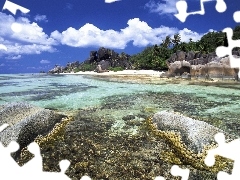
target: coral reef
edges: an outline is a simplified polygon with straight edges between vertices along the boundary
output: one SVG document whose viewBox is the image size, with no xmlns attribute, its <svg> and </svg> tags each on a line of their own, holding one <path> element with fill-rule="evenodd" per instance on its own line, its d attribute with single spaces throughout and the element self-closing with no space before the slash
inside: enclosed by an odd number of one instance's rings
<svg viewBox="0 0 240 180">
<path fill-rule="evenodd" d="M 162 152 L 162 153 L 161 157 L 166 161 L 171 162 L 169 163 L 179 164 L 190 165 L 195 168 L 201 170 L 207 170 L 215 173 L 221 170 L 230 171 L 232 168 L 232 161 L 230 160 L 226 160 L 225 158 L 219 157 L 215 158 L 217 159 L 215 164 L 213 167 L 209 167 L 205 165 L 204 160 L 207 154 L 207 150 L 211 149 L 216 147 L 216 144 L 214 144 L 208 145 L 203 148 L 201 153 L 196 154 L 188 147 L 185 144 L 182 140 L 182 137 L 176 132 L 166 131 L 162 131 L 157 129 L 156 125 L 153 124 L 152 119 L 153 118 L 148 118 L 145 123 L 145 125 L 149 132 L 155 137 L 163 139 L 169 144 L 171 148 L 171 152 Z"/>
<path fill-rule="evenodd" d="M 64 138 L 66 125 L 71 121 L 73 120 L 73 117 L 66 117 L 65 119 L 64 117 L 60 123 L 56 123 L 54 127 L 48 134 L 44 136 L 40 135 L 38 135 L 34 141 L 41 147 L 39 148 L 50 147 L 54 144 L 54 143 L 58 141 L 62 141 Z M 19 161 L 18 159 L 18 164 L 21 165 L 25 164 L 27 162 L 33 157 L 27 149 L 28 148 L 24 147 L 21 152 L 20 157 Z"/>
<path fill-rule="evenodd" d="M 159 130 L 148 116 L 152 116 L 153 114 L 166 108 L 177 110 L 188 116 L 195 116 L 195 120 L 203 116 L 197 113 L 214 106 L 229 105 L 225 101 L 215 102 L 208 99 L 192 96 L 188 94 L 176 94 L 171 92 L 161 93 L 148 92 L 148 93 L 125 95 L 108 97 L 102 100 L 102 104 L 99 107 L 80 109 L 70 117 L 64 119 L 54 127 L 50 134 L 37 137 L 35 141 L 40 144 L 41 152 L 43 159 L 43 171 L 61 171 L 57 163 L 64 159 L 70 160 L 71 164 L 66 173 L 71 179 L 75 180 L 79 179 L 84 175 L 90 176 L 93 180 L 98 179 L 152 179 L 157 176 L 163 176 L 167 179 L 181 179 L 178 177 L 174 177 L 170 174 L 170 170 L 173 164 L 177 164 L 182 168 L 189 168 L 191 173 L 189 179 L 204 179 L 209 180 L 216 179 L 216 172 L 220 170 L 224 170 L 228 172 L 232 169 L 232 162 L 221 157 L 217 157 L 217 161 L 214 167 L 209 167 L 204 164 L 204 160 L 207 150 L 215 146 L 217 144 L 210 144 L 209 146 L 203 147 L 199 153 L 194 152 L 188 145 L 184 143 L 184 139 L 179 132 L 171 130 Z M 213 116 L 211 120 L 208 116 L 204 117 L 205 121 L 211 124 L 217 123 L 220 128 L 225 127 L 225 123 L 230 123 L 231 121 L 225 122 L 224 119 L 228 115 L 222 113 L 223 119 L 219 119 Z M 22 158 L 18 163 L 23 164 L 31 158 L 31 154 L 24 150 L 22 152 Z M 115 126 L 117 120 L 123 122 L 123 126 Z M 130 131 L 134 126 L 135 134 Z M 238 95 L 233 98 L 239 99 Z M 232 132 L 237 134 L 237 130 Z M 114 134 L 112 130 L 114 126 Z"/>
<path fill-rule="evenodd" d="M 0 133 L 0 140 L 5 146 L 9 144 L 13 140 L 19 143 L 21 149 L 15 153 L 14 154 L 15 159 L 18 159 L 20 151 L 29 144 L 39 135 L 45 135 L 49 133 L 56 123 L 60 122 L 64 115 L 62 115 L 50 110 L 34 106 L 30 104 L 24 103 L 8 103 L 0 106 L 0 124 L 6 123 L 10 125 L 5 130 Z"/>
</svg>

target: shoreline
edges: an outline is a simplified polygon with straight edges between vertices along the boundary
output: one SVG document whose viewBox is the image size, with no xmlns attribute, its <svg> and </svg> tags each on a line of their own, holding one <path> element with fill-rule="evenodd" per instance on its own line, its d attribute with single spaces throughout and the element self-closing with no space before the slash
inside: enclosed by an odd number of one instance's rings
<svg viewBox="0 0 240 180">
<path fill-rule="evenodd" d="M 99 73 L 92 71 L 81 71 L 74 73 L 75 72 L 67 73 L 60 73 L 58 74 L 65 75 L 90 75 L 105 76 L 122 75 L 146 75 L 155 77 L 157 77 L 155 76 L 160 77 L 160 75 L 164 73 L 164 71 L 159 72 L 161 71 L 149 70 L 125 70 L 121 71 L 115 71 L 117 72 L 112 71 L 108 71 L 100 73 Z"/>
<path fill-rule="evenodd" d="M 165 73 L 164 71 L 146 70 L 124 70 L 122 71 L 116 71 L 118 72 L 111 71 L 99 73 L 92 71 L 86 71 L 84 72 L 82 71 L 74 73 L 75 72 L 67 73 L 59 73 L 59 75 L 85 75 L 92 78 L 95 78 L 106 81 L 121 82 L 133 83 L 146 84 L 164 84 L 168 83 L 192 85 L 196 84 L 200 85 L 209 85 L 230 84 L 238 84 L 238 81 L 236 81 L 232 79 L 210 78 L 212 79 L 207 80 L 203 78 L 198 78 L 194 77 L 190 79 L 187 79 L 179 77 L 161 77 L 160 78 L 161 74 Z"/>
</svg>

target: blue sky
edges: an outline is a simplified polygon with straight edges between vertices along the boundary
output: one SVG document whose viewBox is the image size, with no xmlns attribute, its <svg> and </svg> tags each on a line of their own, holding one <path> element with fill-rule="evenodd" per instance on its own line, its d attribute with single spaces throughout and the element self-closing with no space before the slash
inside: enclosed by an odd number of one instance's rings
<svg viewBox="0 0 240 180">
<path fill-rule="evenodd" d="M 176 4 L 177 0 L 122 0 L 111 3 L 107 3 L 103 0 L 12 0 L 10 1 L 30 10 L 31 11 L 25 14 L 20 11 L 14 14 L 7 9 L 0 10 L 0 44 L 7 46 L 7 51 L 0 48 L 0 73 L 18 73 L 47 71 L 57 64 L 65 66 L 67 62 L 72 62 L 78 60 L 81 62 L 87 59 L 91 50 L 96 50 L 100 47 L 104 47 L 113 49 L 118 52 L 125 52 L 132 55 L 141 51 L 147 46 L 161 43 L 164 38 L 168 35 L 172 36 L 177 33 L 180 33 L 182 40 L 187 42 L 191 37 L 194 41 L 200 39 L 203 34 L 213 30 L 219 31 L 227 27 L 234 28 L 237 24 L 233 19 L 233 13 L 240 10 L 240 0 L 225 0 L 228 9 L 223 13 L 218 13 L 215 8 L 216 0 L 204 3 L 205 11 L 205 15 L 194 15 L 188 16 L 184 24 L 173 15 L 177 13 Z M 200 0 L 188 0 L 188 12 L 200 11 Z M 21 32 L 14 32 L 11 28 L 14 22 L 21 26 Z M 0 8 L 3 8 L 5 0 L 0 0 Z"/>
</svg>

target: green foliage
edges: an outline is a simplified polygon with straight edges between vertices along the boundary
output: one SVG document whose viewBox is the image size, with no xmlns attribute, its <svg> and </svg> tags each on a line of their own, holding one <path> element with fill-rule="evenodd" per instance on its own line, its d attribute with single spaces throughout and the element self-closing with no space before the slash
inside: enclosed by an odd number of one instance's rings
<svg viewBox="0 0 240 180">
<path fill-rule="evenodd" d="M 78 67 L 79 71 L 94 71 L 96 68 L 96 66 L 92 64 L 84 64 L 86 63 L 83 64 Z"/>
<path fill-rule="evenodd" d="M 238 26 L 236 26 L 233 31 L 234 31 L 233 36 L 233 40 L 235 40 L 240 39 L 240 25 Z M 237 51 L 240 50 L 240 47 L 235 47 L 233 50 Z"/>
<path fill-rule="evenodd" d="M 108 68 L 108 70 L 116 72 L 119 71 L 123 71 L 125 69 L 122 67 L 112 67 Z"/>
<path fill-rule="evenodd" d="M 198 50 L 202 51 L 204 53 L 210 53 L 215 51 L 218 46 L 227 46 L 227 38 L 225 33 L 221 32 L 210 32 L 202 36 L 202 37 L 198 43 L 197 41 L 197 44 Z"/>
<path fill-rule="evenodd" d="M 152 69 L 156 70 L 165 69 L 167 68 L 166 62 L 165 62 L 167 58 L 169 58 L 171 54 L 170 50 L 166 47 L 155 45 L 156 46 L 151 46 L 146 48 L 140 53 L 131 57 L 130 60 L 133 65 L 136 69 Z"/>
<path fill-rule="evenodd" d="M 206 54 L 210 53 L 215 52 L 216 48 L 220 46 L 228 46 L 228 40 L 225 32 L 216 32 L 212 31 L 214 32 L 209 32 L 201 37 L 199 41 L 194 42 L 192 38 L 189 39 L 189 42 L 181 42 L 181 34 L 175 34 L 172 39 L 170 36 L 166 36 L 159 45 L 150 46 L 146 47 L 143 51 L 137 54 L 131 56 L 131 57 L 123 52 L 117 57 L 121 60 L 129 59 L 130 62 L 135 69 L 144 69 L 149 70 L 147 69 L 160 70 L 166 70 L 167 68 L 166 60 L 170 58 L 172 54 L 180 50 L 181 51 L 187 52 L 191 51 L 195 52 L 199 52 L 202 54 Z M 84 63 L 76 67 L 69 67 L 67 66 L 64 70 L 64 72 L 70 72 L 74 71 L 75 73 L 81 71 L 94 71 L 96 68 L 96 64 L 92 63 L 92 64 Z M 240 39 L 240 24 L 233 29 L 233 39 L 235 40 Z M 115 72 L 125 70 L 121 67 L 112 67 L 108 69 Z M 236 47 L 232 49 L 235 51 L 239 51 L 240 47 Z M 114 51 L 108 50 L 108 54 L 113 54 Z"/>
<path fill-rule="evenodd" d="M 73 71 L 75 73 L 80 71 L 81 70 L 77 67 L 78 68 L 74 68 Z"/>
<path fill-rule="evenodd" d="M 234 31 L 233 38 L 235 40 L 240 39 L 240 25 L 239 25 L 235 27 L 233 31 Z"/>
<path fill-rule="evenodd" d="M 215 52 L 216 48 L 220 46 L 228 46 L 228 42 L 227 38 L 226 33 L 222 32 L 210 32 L 204 35 L 203 35 L 201 39 L 200 40 L 195 42 L 190 38 L 188 43 L 184 42 L 181 42 L 181 38 L 180 34 L 175 34 L 172 40 L 170 36 L 168 36 L 164 39 L 160 45 L 156 45 L 147 47 L 140 53 L 131 56 L 130 61 L 136 69 L 151 69 L 158 70 L 165 69 L 167 68 L 166 61 L 172 54 L 179 50 L 182 51 L 187 52 L 192 51 L 196 52 L 200 52 L 204 54 Z M 240 26 L 236 26 L 233 31 L 233 39 L 240 39 Z M 237 46 L 234 50 L 240 50 Z"/>
</svg>

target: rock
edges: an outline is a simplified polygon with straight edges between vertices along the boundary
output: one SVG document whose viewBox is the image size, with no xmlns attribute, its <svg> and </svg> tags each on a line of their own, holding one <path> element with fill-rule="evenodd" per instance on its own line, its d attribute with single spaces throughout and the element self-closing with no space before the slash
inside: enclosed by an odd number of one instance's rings
<svg viewBox="0 0 240 180">
<path fill-rule="evenodd" d="M 197 60 L 196 64 L 198 64 L 199 66 L 199 64 L 203 65 L 208 63 L 208 61 L 206 57 L 201 57 L 198 59 Z"/>
<path fill-rule="evenodd" d="M 192 65 L 190 71 L 190 73 L 192 77 L 197 76 L 205 75 L 206 74 L 206 70 L 205 65 Z"/>
<path fill-rule="evenodd" d="M 169 59 L 168 58 L 166 62 L 169 67 L 170 62 L 171 63 L 173 63 L 177 60 L 177 56 L 175 52 L 174 55 L 173 53 Z"/>
<path fill-rule="evenodd" d="M 208 63 L 214 60 L 214 58 L 216 58 L 217 57 L 216 52 L 212 52 L 214 53 L 209 53 L 207 57 L 207 61 L 206 62 Z"/>
<path fill-rule="evenodd" d="M 111 56 L 111 60 L 112 58 L 113 60 L 118 58 L 119 54 L 118 53 L 113 51 Z"/>
<path fill-rule="evenodd" d="M 207 70 L 207 74 L 208 73 L 210 77 L 218 78 L 222 78 L 224 74 L 223 69 L 223 65 L 221 63 L 215 62 L 211 62 L 206 65 Z"/>
<path fill-rule="evenodd" d="M 175 61 L 174 63 L 170 63 L 169 67 L 169 71 L 168 69 L 170 76 L 180 76 L 185 72 L 190 73 L 190 63 L 184 60 L 182 61 Z"/>
<path fill-rule="evenodd" d="M 96 69 L 94 70 L 98 73 L 104 72 L 103 71 L 101 67 L 101 65 L 97 65 Z"/>
<path fill-rule="evenodd" d="M 182 61 L 186 59 L 186 53 L 182 51 L 179 51 L 179 49 L 176 53 L 172 54 L 170 58 L 166 60 L 166 64 L 169 66 L 170 63 L 173 63 L 177 61 Z"/>
<path fill-rule="evenodd" d="M 226 77 L 232 79 L 237 79 L 237 77 L 239 70 L 238 68 L 231 68 L 230 64 L 229 57 L 220 58 L 218 57 L 213 57 L 209 63 L 201 64 L 195 60 L 192 60 L 191 62 L 191 66 L 190 73 L 192 77 L 197 76 L 203 76 L 203 77 L 207 76 L 210 78 L 221 78 L 221 79 Z M 199 62 L 199 59 L 198 60 Z"/>
<path fill-rule="evenodd" d="M 105 60 L 101 60 L 98 65 L 101 66 L 101 70 L 107 70 L 110 66 L 111 68 L 111 65 L 109 61 Z"/>
<path fill-rule="evenodd" d="M 229 57 L 226 57 L 222 58 L 218 61 L 224 65 L 226 65 L 230 66 L 230 62 Z"/>
<path fill-rule="evenodd" d="M 238 80 L 238 76 L 239 68 L 231 68 L 230 64 L 229 57 L 225 57 L 223 58 L 217 57 L 216 53 L 215 52 L 207 54 L 203 54 L 200 52 L 193 53 L 195 52 L 191 51 L 190 51 L 186 53 L 182 51 L 177 51 L 176 53 L 172 54 L 172 56 L 166 61 L 169 69 L 167 73 L 164 74 L 160 77 L 181 77 L 184 72 L 188 73 L 193 77 L 199 78 L 201 77 L 206 79 L 217 78 L 223 79 L 225 78 Z M 188 78 L 187 76 L 183 76 L 182 78 Z M 237 54 L 237 52 L 234 53 Z M 184 59 L 185 57 L 186 61 Z"/>
<path fill-rule="evenodd" d="M 132 69 L 134 68 L 129 60 L 131 56 L 122 52 L 121 54 L 118 53 L 113 50 L 102 47 L 97 50 L 99 51 L 90 51 L 89 58 L 88 58 L 80 64 L 79 61 L 78 61 L 70 63 L 71 62 L 67 63 L 66 67 L 62 67 L 58 66 L 48 71 L 53 74 L 55 73 L 72 72 L 76 70 L 83 70 L 87 67 L 93 67 L 93 69 L 96 67 L 95 71 L 100 72 L 104 72 L 110 67 L 114 68 L 115 67 L 120 67 L 124 69 Z M 101 69 L 96 66 L 100 64 Z"/>
<path fill-rule="evenodd" d="M 61 67 L 57 65 L 52 69 L 47 72 L 53 74 L 58 73 L 62 73 L 63 71 L 63 67 Z"/>
<path fill-rule="evenodd" d="M 236 50 L 232 51 L 232 55 L 234 55 L 239 56 L 239 51 L 234 51 Z"/>
<path fill-rule="evenodd" d="M 105 60 L 110 59 L 111 56 L 109 52 L 111 51 L 103 47 L 101 47 L 100 49 L 99 47 L 98 54 L 98 58 L 101 62 L 101 60 Z"/>
<path fill-rule="evenodd" d="M 24 103 L 8 103 L 10 104 L 0 105 L 0 125 L 6 123 L 10 125 L 0 133 L 0 140 L 5 147 L 13 140 L 19 143 L 20 149 L 16 156 L 18 156 L 21 149 L 25 147 L 29 144 L 34 141 L 35 138 L 39 135 L 45 135 L 50 132 L 56 123 L 60 122 L 64 115 L 57 114 L 53 111 L 28 104 Z"/>
<path fill-rule="evenodd" d="M 101 65 L 97 65 L 96 70 L 95 68 L 95 72 L 99 73 L 108 72 L 108 70 L 104 69 L 102 69 Z"/>
<path fill-rule="evenodd" d="M 202 57 L 202 53 L 200 52 L 196 52 L 194 60 L 195 59 Z"/>
<path fill-rule="evenodd" d="M 176 53 L 177 57 L 177 61 L 182 61 L 186 59 L 186 53 L 183 51 L 177 51 Z"/>
<path fill-rule="evenodd" d="M 128 116 L 124 116 L 122 119 L 125 121 L 131 120 L 136 118 L 135 117 L 134 115 L 126 115 Z"/>
<path fill-rule="evenodd" d="M 191 77 L 190 73 L 184 72 L 181 76 L 182 79 L 191 79 Z"/>
<path fill-rule="evenodd" d="M 92 62 L 97 61 L 98 57 L 97 56 L 97 51 L 90 51 L 90 63 L 94 63 Z"/>
<path fill-rule="evenodd" d="M 204 147 L 213 143 L 215 143 L 214 137 L 216 133 L 223 132 L 222 130 L 211 125 L 205 122 L 193 119 L 173 112 L 162 111 L 155 114 L 154 115 L 152 120 L 153 122 L 156 126 L 158 130 L 164 131 L 166 132 L 171 131 L 176 133 L 180 135 L 183 142 L 190 150 L 197 154 L 197 153 L 202 151 Z M 228 136 L 227 137 L 226 139 L 230 139 L 230 136 L 225 133 L 224 134 Z"/>
<path fill-rule="evenodd" d="M 186 61 L 189 61 L 195 59 L 195 53 L 192 51 L 190 51 L 186 53 Z"/>
<path fill-rule="evenodd" d="M 169 71 L 165 72 L 160 75 L 160 78 L 167 78 L 171 77 L 171 75 Z"/>
</svg>

